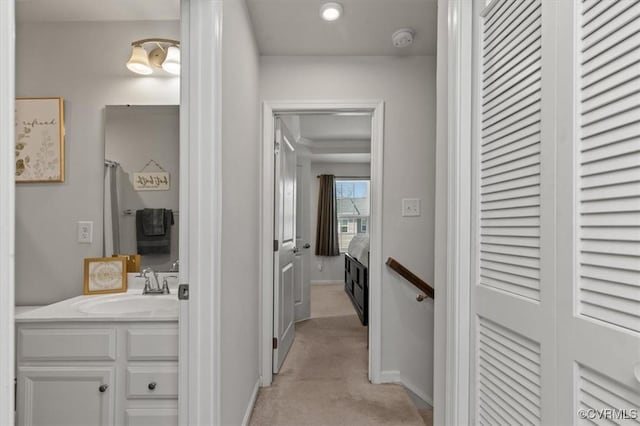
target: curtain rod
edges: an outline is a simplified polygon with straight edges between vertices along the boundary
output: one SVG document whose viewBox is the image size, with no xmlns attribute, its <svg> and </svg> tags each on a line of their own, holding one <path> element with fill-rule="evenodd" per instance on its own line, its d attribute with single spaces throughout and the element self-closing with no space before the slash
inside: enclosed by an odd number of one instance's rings
<svg viewBox="0 0 640 426">
<path fill-rule="evenodd" d="M 347 180 L 351 179 L 354 180 L 370 179 L 370 176 L 334 176 L 334 178 L 338 179 Z M 319 178 L 323 175 L 317 175 L 317 178 Z"/>
</svg>

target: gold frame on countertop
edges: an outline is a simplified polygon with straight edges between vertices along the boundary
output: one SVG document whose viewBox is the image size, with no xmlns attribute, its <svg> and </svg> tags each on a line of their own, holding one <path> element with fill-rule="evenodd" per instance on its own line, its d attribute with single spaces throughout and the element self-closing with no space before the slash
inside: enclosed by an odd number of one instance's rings
<svg viewBox="0 0 640 426">
<path fill-rule="evenodd" d="M 127 291 L 127 257 L 117 256 L 119 257 L 91 258 L 84 258 L 84 279 L 83 294 L 87 295 L 94 294 L 123 293 Z M 96 271 L 91 269 L 94 263 L 97 268 L 105 268 L 101 271 L 98 271 L 103 277 L 95 277 Z M 101 278 L 103 282 L 100 284 Z"/>
</svg>

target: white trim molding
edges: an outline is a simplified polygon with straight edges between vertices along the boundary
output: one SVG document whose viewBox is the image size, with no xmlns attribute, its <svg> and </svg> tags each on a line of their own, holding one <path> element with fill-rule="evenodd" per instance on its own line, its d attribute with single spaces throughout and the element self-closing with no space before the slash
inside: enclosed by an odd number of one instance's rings
<svg viewBox="0 0 640 426">
<path fill-rule="evenodd" d="M 392 383 L 399 384 L 403 385 L 406 389 L 410 390 L 413 394 L 432 407 L 434 406 L 433 399 L 432 395 L 428 395 L 418 386 L 405 376 L 401 374 L 398 370 L 386 370 L 381 372 L 381 383 Z"/>
<path fill-rule="evenodd" d="M 309 283 L 313 286 L 333 285 L 339 285 L 344 284 L 344 280 L 313 280 Z"/>
<path fill-rule="evenodd" d="M 248 426 L 257 398 L 260 385 L 260 380 L 258 380 L 255 385 L 250 398 L 247 408 L 246 407 L 244 418 L 243 416 L 242 426 Z"/>
<path fill-rule="evenodd" d="M 0 190 L 0 425 L 14 425 L 14 380 L 15 374 L 14 361 L 14 266 L 15 250 L 14 246 L 15 232 L 15 190 L 14 153 L 15 149 L 14 128 L 15 72 L 15 2 L 11 0 L 0 0 L 0 68 L 0 130 Z"/>
<path fill-rule="evenodd" d="M 222 178 L 221 169 L 222 47 L 223 0 L 182 0 L 182 52 L 183 58 L 181 98 L 181 158 L 180 225 L 181 229 L 180 254 L 182 259 L 180 275 L 181 281 L 190 285 L 190 301 L 181 303 L 181 320 L 188 319 L 188 336 L 181 335 L 180 357 L 188 363 L 182 363 L 180 373 L 188 375 L 188 382 L 181 379 L 180 400 L 180 425 L 221 425 L 221 296 L 221 198 Z M 188 411 L 188 417 L 183 416 L 185 407 Z"/>
<path fill-rule="evenodd" d="M 436 287 L 445 290 L 445 294 L 437 293 L 446 300 L 438 301 L 437 311 L 444 309 L 444 315 L 435 317 L 445 319 L 444 324 L 436 322 L 436 335 L 446 335 L 444 360 L 436 351 L 436 371 L 444 371 L 444 402 L 441 398 L 440 389 L 435 389 L 437 398 L 434 416 L 437 422 L 446 425 L 469 424 L 470 348 L 470 332 L 471 224 L 471 162 L 472 148 L 471 143 L 473 86 L 472 61 L 473 2 L 465 0 L 447 0 L 447 50 L 444 56 L 447 62 L 447 108 L 446 119 L 438 119 L 438 125 L 446 128 L 446 142 L 439 142 L 439 147 L 446 151 L 446 162 L 440 163 L 438 175 L 446 182 L 446 194 L 438 201 L 446 204 L 446 214 L 439 213 L 436 227 L 447 227 L 441 235 L 446 247 L 443 260 L 435 263 L 437 268 L 444 268 L 435 274 L 444 282 Z"/>
<path fill-rule="evenodd" d="M 381 383 L 381 359 L 382 299 L 382 203 L 384 118 L 384 101 L 336 101 L 264 102 L 262 110 L 262 168 L 261 173 L 262 181 L 260 237 L 261 254 L 260 259 L 261 280 L 260 289 L 260 372 L 262 386 L 270 386 L 272 381 L 273 293 L 273 258 L 274 189 L 273 184 L 274 168 L 273 153 L 274 113 L 314 112 L 370 112 L 372 117 L 371 160 L 371 202 L 372 208 L 370 242 L 371 250 L 369 284 L 369 304 L 370 308 L 369 333 L 369 378 L 372 383 Z"/>
</svg>

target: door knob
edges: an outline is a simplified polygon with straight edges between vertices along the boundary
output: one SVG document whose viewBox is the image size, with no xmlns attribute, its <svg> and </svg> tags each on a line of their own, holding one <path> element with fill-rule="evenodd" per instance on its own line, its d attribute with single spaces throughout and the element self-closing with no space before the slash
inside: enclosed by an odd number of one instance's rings
<svg viewBox="0 0 640 426">
<path fill-rule="evenodd" d="M 305 244 L 304 244 L 303 248 L 306 249 L 310 248 L 312 246 L 308 243 L 307 243 Z"/>
<path fill-rule="evenodd" d="M 102 384 L 104 385 L 99 386 L 99 392 L 103 393 L 108 389 L 108 385 L 106 384 Z"/>
<path fill-rule="evenodd" d="M 157 385 L 157 383 L 156 382 L 152 382 L 148 384 L 148 389 L 151 390 L 155 390 L 155 389 Z"/>
</svg>

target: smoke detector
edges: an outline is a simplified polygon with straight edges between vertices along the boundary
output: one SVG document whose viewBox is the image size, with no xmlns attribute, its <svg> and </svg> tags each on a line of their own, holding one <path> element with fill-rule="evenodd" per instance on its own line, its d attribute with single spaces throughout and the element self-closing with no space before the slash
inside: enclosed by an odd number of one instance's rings
<svg viewBox="0 0 640 426">
<path fill-rule="evenodd" d="M 412 29 L 404 28 L 405 29 L 400 29 L 393 33 L 392 37 L 393 45 L 398 48 L 403 48 L 408 46 L 413 43 L 415 33 Z"/>
</svg>

